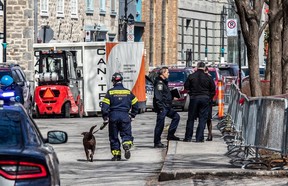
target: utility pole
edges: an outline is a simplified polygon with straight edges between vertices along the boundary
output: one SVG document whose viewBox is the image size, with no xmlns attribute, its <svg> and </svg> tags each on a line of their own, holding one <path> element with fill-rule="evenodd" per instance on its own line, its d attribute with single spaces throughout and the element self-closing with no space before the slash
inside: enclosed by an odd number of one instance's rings
<svg viewBox="0 0 288 186">
<path fill-rule="evenodd" d="M 128 25 L 127 21 L 128 22 L 127 14 L 128 8 L 128 4 L 127 0 L 125 0 L 124 11 L 124 41 L 127 41 L 127 23 Z"/>
</svg>

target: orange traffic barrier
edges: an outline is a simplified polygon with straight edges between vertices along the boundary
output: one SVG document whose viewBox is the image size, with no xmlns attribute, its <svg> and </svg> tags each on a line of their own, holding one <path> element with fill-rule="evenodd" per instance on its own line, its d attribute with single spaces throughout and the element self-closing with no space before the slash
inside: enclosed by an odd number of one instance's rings
<svg viewBox="0 0 288 186">
<path fill-rule="evenodd" d="M 222 81 L 218 81 L 218 118 L 221 119 L 224 115 L 224 90 Z"/>
</svg>

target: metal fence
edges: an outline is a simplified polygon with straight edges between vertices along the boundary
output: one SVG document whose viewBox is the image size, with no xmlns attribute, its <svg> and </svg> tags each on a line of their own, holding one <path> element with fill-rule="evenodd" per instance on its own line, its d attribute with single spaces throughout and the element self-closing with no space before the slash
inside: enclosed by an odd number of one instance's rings
<svg viewBox="0 0 288 186">
<path fill-rule="evenodd" d="M 275 152 L 279 152 L 283 156 L 287 156 L 288 146 L 288 140 L 287 136 L 288 128 L 288 104 L 287 95 L 278 96 L 272 97 L 260 97 L 248 98 L 246 95 L 242 94 L 238 87 L 233 83 L 230 88 L 230 100 L 228 106 L 228 115 L 230 115 L 233 123 L 233 128 L 235 133 L 238 138 L 241 138 L 241 142 L 240 146 L 259 149 L 264 149 L 269 150 Z M 256 158 L 258 155 L 256 153 Z"/>
</svg>

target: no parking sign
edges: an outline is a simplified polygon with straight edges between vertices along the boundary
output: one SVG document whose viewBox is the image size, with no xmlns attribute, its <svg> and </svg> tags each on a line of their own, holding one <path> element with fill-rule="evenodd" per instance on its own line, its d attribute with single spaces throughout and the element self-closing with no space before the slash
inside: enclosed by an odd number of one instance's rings
<svg viewBox="0 0 288 186">
<path fill-rule="evenodd" d="M 227 37 L 228 36 L 237 36 L 237 20 L 235 19 L 227 19 L 226 24 Z"/>
</svg>

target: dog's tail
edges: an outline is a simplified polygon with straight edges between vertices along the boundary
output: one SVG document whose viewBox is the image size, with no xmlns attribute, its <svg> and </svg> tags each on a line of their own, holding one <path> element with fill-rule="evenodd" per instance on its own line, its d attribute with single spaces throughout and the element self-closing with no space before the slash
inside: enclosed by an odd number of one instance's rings
<svg viewBox="0 0 288 186">
<path fill-rule="evenodd" d="M 92 134 L 95 127 L 97 127 L 97 125 L 95 125 L 91 127 L 89 133 Z"/>
</svg>

